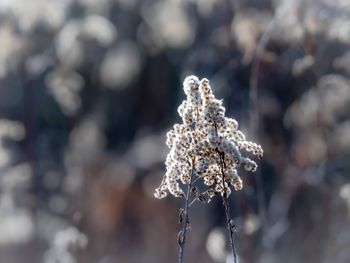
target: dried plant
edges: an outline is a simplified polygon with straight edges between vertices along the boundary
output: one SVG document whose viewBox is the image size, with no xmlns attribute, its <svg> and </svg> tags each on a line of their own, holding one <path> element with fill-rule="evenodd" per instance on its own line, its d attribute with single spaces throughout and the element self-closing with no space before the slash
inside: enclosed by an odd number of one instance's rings
<svg viewBox="0 0 350 263">
<path fill-rule="evenodd" d="M 207 79 L 200 80 L 195 76 L 188 76 L 185 80 L 183 85 L 184 91 L 187 97 L 178 108 L 178 112 L 182 119 L 183 123 L 174 125 L 173 129 L 168 132 L 166 143 L 170 150 L 165 162 L 167 170 L 160 185 L 155 191 L 155 197 L 160 199 L 166 197 L 168 192 L 176 197 L 183 197 L 186 205 L 180 211 L 179 220 L 182 225 L 182 229 L 179 233 L 178 239 L 179 245 L 179 262 L 183 262 L 183 254 L 187 231 L 189 227 L 189 208 L 196 200 L 200 201 L 209 202 L 214 195 L 220 194 L 223 202 L 232 251 L 236 263 L 236 254 L 233 235 L 235 227 L 231 218 L 228 199 L 232 187 L 237 191 L 243 189 L 243 182 L 237 171 L 238 166 L 242 166 L 248 171 L 256 171 L 257 165 L 254 161 L 242 154 L 243 149 L 261 158 L 264 154 L 261 146 L 246 140 L 242 131 L 238 130 L 238 122 L 234 119 L 225 117 L 225 110 L 221 100 L 217 100 L 214 95 Z M 197 187 L 192 187 L 197 180 L 202 180 L 206 190 L 202 191 Z M 182 189 L 180 182 L 186 189 Z"/>
</svg>

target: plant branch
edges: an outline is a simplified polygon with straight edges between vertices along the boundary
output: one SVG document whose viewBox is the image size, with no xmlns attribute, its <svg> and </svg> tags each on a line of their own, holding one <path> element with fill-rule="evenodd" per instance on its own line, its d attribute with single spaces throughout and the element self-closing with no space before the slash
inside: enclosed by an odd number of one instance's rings
<svg viewBox="0 0 350 263">
<path fill-rule="evenodd" d="M 225 183 L 225 174 L 224 169 L 226 168 L 225 159 L 225 154 L 217 149 L 216 150 L 217 154 L 218 153 L 220 161 L 220 165 L 222 177 L 222 181 L 223 187 L 224 190 L 222 195 L 223 203 L 225 209 L 225 213 L 227 225 L 228 230 L 230 234 L 230 243 L 234 259 L 234 263 L 237 263 L 237 255 L 234 242 L 234 232 L 235 226 L 232 222 L 232 220 L 230 217 L 230 211 L 227 193 L 227 187 Z M 217 125 L 214 120 L 214 127 L 217 134 L 218 132 Z"/>
<path fill-rule="evenodd" d="M 224 208 L 225 208 L 225 212 L 227 227 L 230 235 L 230 243 L 234 259 L 234 263 L 237 263 L 237 255 L 234 240 L 234 232 L 235 226 L 232 221 L 230 217 L 230 210 L 227 193 L 227 187 L 225 184 L 225 178 L 224 169 L 225 165 L 224 158 L 224 153 L 222 153 L 217 149 L 220 159 L 220 164 L 222 176 L 222 180 L 223 186 L 224 191 L 222 196 Z"/>
<path fill-rule="evenodd" d="M 182 229 L 179 233 L 179 247 L 180 245 L 179 254 L 179 263 L 183 263 L 184 251 L 186 239 L 187 230 L 189 227 L 189 209 L 191 205 L 195 202 L 196 198 L 193 199 L 191 203 L 190 202 L 190 198 L 191 190 L 193 183 L 197 181 L 200 177 L 195 177 L 195 157 L 192 157 L 192 165 L 190 179 L 189 183 L 187 186 L 187 192 L 185 198 L 185 210 L 184 208 L 185 219 L 182 223 Z M 199 119 L 199 109 L 197 104 L 196 109 L 196 119 L 194 131 L 197 126 Z"/>
<path fill-rule="evenodd" d="M 190 208 L 193 204 L 194 204 L 197 199 L 198 198 L 194 198 L 189 205 Z"/>
<path fill-rule="evenodd" d="M 185 198 L 185 207 L 184 212 L 185 220 L 182 220 L 182 229 L 179 233 L 179 240 L 178 240 L 180 248 L 179 249 L 179 263 L 183 263 L 184 251 L 186 239 L 187 230 L 189 227 L 189 209 L 190 205 L 189 200 L 190 202 L 190 196 L 192 185 L 192 181 L 194 169 L 194 159 L 192 159 L 192 169 L 190 179 L 190 181 L 187 187 L 187 190 Z"/>
</svg>

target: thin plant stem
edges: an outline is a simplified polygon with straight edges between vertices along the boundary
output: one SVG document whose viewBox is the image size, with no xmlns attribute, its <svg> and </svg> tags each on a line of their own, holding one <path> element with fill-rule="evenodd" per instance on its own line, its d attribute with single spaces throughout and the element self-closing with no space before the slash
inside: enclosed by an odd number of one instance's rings
<svg viewBox="0 0 350 263">
<path fill-rule="evenodd" d="M 190 202 L 189 204 L 190 199 L 190 195 L 192 186 L 192 182 L 194 167 L 194 160 L 192 160 L 192 170 L 191 174 L 190 181 L 187 187 L 187 190 L 185 198 L 185 207 L 184 212 L 185 218 L 186 219 L 182 220 L 182 229 L 179 234 L 179 261 L 177 262 L 182 263 L 183 263 L 184 253 L 184 251 L 186 239 L 187 230 L 189 226 L 189 212 Z"/>
<path fill-rule="evenodd" d="M 192 157 L 192 169 L 189 183 L 187 186 L 187 192 L 185 198 L 185 211 L 184 209 L 185 216 L 185 220 L 183 220 L 182 224 L 183 224 L 181 232 L 180 230 L 179 241 L 179 247 L 180 245 L 179 252 L 179 263 L 183 263 L 184 251 L 186 239 L 187 230 L 189 227 L 189 209 L 196 199 L 196 197 L 190 204 L 190 196 L 191 192 L 192 184 L 200 178 L 195 178 L 194 172 L 195 170 L 195 157 Z M 199 120 L 199 111 L 198 106 L 197 104 L 196 111 L 196 124 L 195 128 L 196 128 Z"/>
<path fill-rule="evenodd" d="M 224 169 L 226 168 L 225 161 L 225 154 L 216 149 L 220 159 L 220 165 L 222 177 L 222 182 L 224 191 L 222 196 L 224 208 L 225 210 L 225 214 L 227 226 L 229 232 L 230 240 L 230 245 L 231 247 L 234 260 L 234 263 L 237 263 L 237 255 L 234 240 L 234 233 L 233 228 L 234 230 L 234 225 L 230 217 L 230 210 L 227 193 L 227 188 L 225 184 L 225 176 Z M 218 133 L 217 129 L 217 125 L 214 120 L 214 126 L 216 133 Z"/>
<path fill-rule="evenodd" d="M 234 259 L 234 263 L 237 263 L 237 255 L 234 240 L 234 231 L 233 229 L 234 227 L 231 222 L 229 206 L 228 198 L 227 197 L 225 192 L 225 196 L 223 198 L 223 203 L 225 208 L 225 212 L 227 224 L 227 227 L 230 234 L 230 244 L 231 246 Z"/>
<path fill-rule="evenodd" d="M 197 199 L 198 198 L 194 198 L 189 205 L 190 208 L 193 204 L 194 204 Z"/>
<path fill-rule="evenodd" d="M 231 219 L 230 214 L 230 210 L 227 193 L 227 188 L 225 184 L 225 178 L 224 169 L 225 165 L 224 158 L 224 153 L 220 153 L 218 149 L 217 151 L 220 157 L 220 164 L 222 176 L 224 192 L 222 196 L 224 208 L 225 208 L 225 212 L 227 227 L 229 232 L 231 249 L 232 249 L 232 253 L 234 258 L 234 263 L 237 263 L 237 255 L 234 240 L 234 226 Z"/>
</svg>

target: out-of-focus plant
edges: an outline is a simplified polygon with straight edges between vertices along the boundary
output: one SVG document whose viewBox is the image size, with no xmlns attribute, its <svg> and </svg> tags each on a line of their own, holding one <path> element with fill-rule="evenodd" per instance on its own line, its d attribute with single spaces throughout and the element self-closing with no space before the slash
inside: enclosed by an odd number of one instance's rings
<svg viewBox="0 0 350 263">
<path fill-rule="evenodd" d="M 75 259 L 73 252 L 78 249 L 86 247 L 87 243 L 87 238 L 84 234 L 80 233 L 77 229 L 73 227 L 68 228 L 57 232 L 49 250 L 46 253 L 44 257 L 44 263 L 52 263 L 57 262 L 64 263 L 73 263 L 77 262 Z"/>
<path fill-rule="evenodd" d="M 180 247 L 179 254 L 179 263 L 183 262 L 183 254 L 187 231 L 189 227 L 189 207 L 197 200 L 205 202 L 209 202 L 214 195 L 220 194 L 222 198 L 224 207 L 234 261 L 237 260 L 233 234 L 235 230 L 235 226 L 230 216 L 230 209 L 228 199 L 232 187 L 237 191 L 243 189 L 243 182 L 237 171 L 238 166 L 243 166 L 245 170 L 254 172 L 257 168 L 256 162 L 242 155 L 242 149 L 262 159 L 263 151 L 261 146 L 246 140 L 242 131 L 238 130 L 238 122 L 234 119 L 225 117 L 225 109 L 222 104 L 222 100 L 217 100 L 214 95 L 207 79 L 200 80 L 194 76 L 190 76 L 185 79 L 183 86 L 187 97 L 178 108 L 178 112 L 182 119 L 183 124 L 175 124 L 173 129 L 168 132 L 166 145 L 171 149 L 166 160 L 167 170 L 159 187 L 155 192 L 155 197 L 160 199 L 167 195 L 167 191 L 176 197 L 184 197 L 186 206 L 180 210 L 179 220 L 182 225 L 182 229 L 179 233 L 178 242 Z M 202 180 L 207 189 L 201 189 L 193 185 L 198 180 Z M 186 187 L 185 192 L 180 186 L 179 181 Z"/>
</svg>

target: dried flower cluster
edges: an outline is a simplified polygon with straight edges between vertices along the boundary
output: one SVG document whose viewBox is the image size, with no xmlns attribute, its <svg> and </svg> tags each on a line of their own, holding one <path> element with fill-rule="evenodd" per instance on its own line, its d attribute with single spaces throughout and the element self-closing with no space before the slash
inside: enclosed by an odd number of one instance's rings
<svg viewBox="0 0 350 263">
<path fill-rule="evenodd" d="M 178 108 L 178 112 L 182 119 L 183 123 L 174 125 L 173 129 L 168 132 L 166 143 L 170 150 L 166 160 L 166 166 L 167 170 L 161 183 L 155 192 L 155 197 L 161 199 L 167 195 L 167 191 L 176 197 L 184 196 L 184 193 L 179 184 L 180 180 L 184 185 L 188 185 L 194 180 L 202 178 L 205 185 L 209 186 L 209 190 L 205 191 L 205 200 L 210 201 L 211 197 L 218 193 L 227 196 L 231 193 L 230 187 L 232 186 L 236 190 L 241 190 L 243 186 L 242 180 L 237 171 L 238 166 L 242 165 L 247 171 L 256 171 L 257 163 L 242 154 L 243 149 L 261 158 L 263 154 L 263 150 L 261 146 L 249 141 L 245 140 L 245 136 L 242 131 L 238 130 L 238 122 L 234 119 L 225 117 L 225 109 L 222 104 L 222 100 L 217 100 L 214 95 L 207 79 L 200 80 L 195 76 L 188 76 L 185 80 L 183 85 L 184 91 L 187 97 Z M 199 197 L 204 195 L 197 194 Z M 192 192 L 198 192 L 196 189 Z"/>
</svg>

